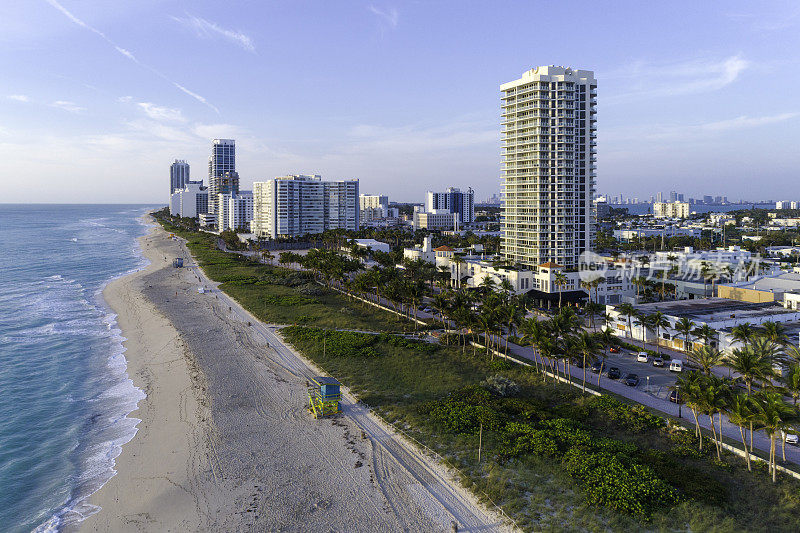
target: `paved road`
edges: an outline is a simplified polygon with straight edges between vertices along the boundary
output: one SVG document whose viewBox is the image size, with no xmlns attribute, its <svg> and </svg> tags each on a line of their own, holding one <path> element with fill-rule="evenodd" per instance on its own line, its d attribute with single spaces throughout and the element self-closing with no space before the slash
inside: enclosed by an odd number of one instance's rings
<svg viewBox="0 0 800 533">
<path fill-rule="evenodd" d="M 346 391 L 341 402 L 343 414 L 353 420 L 377 446 L 383 449 L 393 461 L 419 482 L 422 496 L 439 505 L 441 517 L 448 522 L 452 520 L 457 523 L 460 531 L 514 531 L 514 528 L 503 523 L 486 510 L 454 480 L 449 477 L 437 463 L 435 458 L 429 457 L 397 435 L 393 430 L 384 424 Z M 184 241 L 180 240 L 187 257 L 185 267 L 193 270 L 200 279 L 197 284 L 210 288 L 213 294 L 231 308 L 232 315 L 245 323 L 250 323 L 255 332 L 259 333 L 265 342 L 275 353 L 274 361 L 301 380 L 306 381 L 319 374 L 305 363 L 301 356 L 285 343 L 278 333 L 280 328 L 262 323 L 217 287 L 193 261 Z M 403 505 L 391 493 L 391 484 L 381 485 L 387 499 L 393 505 Z M 375 464 L 376 480 L 380 485 L 380 465 Z"/>
</svg>

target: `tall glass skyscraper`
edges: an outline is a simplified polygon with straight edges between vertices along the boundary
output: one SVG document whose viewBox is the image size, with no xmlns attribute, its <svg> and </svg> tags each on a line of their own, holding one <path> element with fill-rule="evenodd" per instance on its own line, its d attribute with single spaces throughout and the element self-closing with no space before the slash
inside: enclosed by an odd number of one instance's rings
<svg viewBox="0 0 800 533">
<path fill-rule="evenodd" d="M 174 193 L 177 190 L 185 188 L 190 179 L 190 169 L 189 165 L 185 160 L 176 160 L 170 165 L 170 194 Z"/>
<path fill-rule="evenodd" d="M 212 151 L 209 160 L 209 213 L 216 214 L 219 212 L 219 206 L 218 195 L 221 193 L 238 193 L 238 174 L 236 174 L 235 155 L 235 140 L 231 139 L 214 139 L 212 142 Z M 233 190 L 234 180 L 230 179 L 235 175 L 235 190 Z"/>
</svg>

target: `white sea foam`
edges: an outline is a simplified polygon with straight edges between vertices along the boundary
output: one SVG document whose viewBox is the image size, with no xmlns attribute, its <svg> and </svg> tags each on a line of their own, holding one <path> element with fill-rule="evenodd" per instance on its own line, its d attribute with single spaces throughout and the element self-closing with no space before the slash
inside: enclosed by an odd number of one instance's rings
<svg viewBox="0 0 800 533">
<path fill-rule="evenodd" d="M 138 403 L 146 397 L 143 390 L 135 386 L 127 371 L 127 361 L 124 355 L 123 337 L 116 321 L 117 317 L 102 297 L 102 291 L 113 280 L 133 273 L 146 267 L 149 263 L 136 241 L 133 252 L 138 261 L 135 267 L 108 279 L 94 292 L 97 309 L 102 312 L 101 329 L 83 328 L 88 332 L 109 337 L 113 347 L 107 357 L 106 365 L 114 384 L 97 396 L 93 401 L 102 406 L 113 405 L 113 409 L 106 410 L 93 423 L 103 425 L 95 430 L 109 437 L 95 445 L 83 455 L 77 487 L 69 501 L 45 523 L 35 530 L 37 533 L 56 532 L 67 525 L 76 523 L 100 511 L 100 507 L 90 504 L 88 498 L 116 474 L 116 459 L 122 452 L 122 447 L 136 435 L 141 419 L 128 416 L 138 408 Z M 102 226 L 99 219 L 88 219 L 84 221 L 90 225 Z M 148 224 L 137 218 L 142 225 Z M 115 228 L 108 228 L 123 233 Z"/>
</svg>

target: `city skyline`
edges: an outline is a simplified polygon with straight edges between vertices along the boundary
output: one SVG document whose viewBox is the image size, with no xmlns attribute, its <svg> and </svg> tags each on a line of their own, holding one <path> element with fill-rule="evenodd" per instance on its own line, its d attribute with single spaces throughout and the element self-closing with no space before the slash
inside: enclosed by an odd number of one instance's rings
<svg viewBox="0 0 800 533">
<path fill-rule="evenodd" d="M 612 8 L 591 3 L 532 6 L 516 3 L 460 8 L 460 4 L 359 3 L 268 6 L 230 6 L 222 12 L 208 2 L 132 2 L 113 5 L 65 0 L 42 0 L 34 22 L 28 5 L 8 6 L 1 58 L 8 74 L 0 86 L 0 154 L 9 163 L 3 181 L 24 177 L 29 187 L 12 189 L 4 202 L 153 202 L 162 199 L 164 166 L 175 159 L 185 160 L 199 172 L 206 160 L 208 142 L 214 138 L 237 138 L 242 186 L 289 173 L 318 173 L 337 179 L 359 178 L 364 188 L 405 202 L 422 201 L 425 189 L 471 185 L 480 199 L 498 192 L 500 186 L 499 83 L 537 65 L 553 64 L 594 70 L 599 85 L 597 190 L 648 198 L 655 182 L 696 197 L 711 193 L 735 198 L 755 196 L 748 189 L 758 179 L 760 196 L 780 199 L 795 179 L 800 157 L 792 144 L 800 132 L 800 109 L 793 107 L 792 89 L 799 75 L 795 56 L 800 9 L 787 2 L 754 7 L 747 3 L 666 5 L 619 3 Z M 566 18 L 587 31 L 559 40 L 560 28 L 545 21 Z M 298 29 L 316 38 L 294 42 Z M 122 195 L 116 180 L 129 184 Z M 544 22 L 529 27 L 531 16 Z M 213 77 L 203 65 L 214 65 Z M 503 29 L 504 40 L 492 38 Z"/>
</svg>

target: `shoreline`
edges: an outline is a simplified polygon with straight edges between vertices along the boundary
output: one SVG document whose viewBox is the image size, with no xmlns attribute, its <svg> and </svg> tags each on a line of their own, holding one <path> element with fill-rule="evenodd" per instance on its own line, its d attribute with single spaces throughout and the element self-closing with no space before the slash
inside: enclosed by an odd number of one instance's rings
<svg viewBox="0 0 800 533">
<path fill-rule="evenodd" d="M 154 236 L 162 229 L 146 214 L 150 228 L 146 234 L 137 239 L 142 256 L 150 264 L 110 280 L 101 291 L 101 297 L 107 306 L 116 316 L 115 320 L 123 338 L 123 356 L 126 362 L 126 371 L 134 386 L 145 395 L 125 418 L 138 420 L 134 436 L 121 446 L 115 460 L 113 476 L 87 499 L 89 504 L 100 509 L 67 530 L 105 531 L 147 527 L 148 521 L 154 529 L 191 526 L 187 521 L 194 508 L 192 498 L 183 491 L 175 491 L 175 486 L 187 483 L 195 473 L 189 467 L 193 446 L 184 446 L 202 439 L 208 414 L 203 415 L 198 394 L 184 394 L 195 387 L 184 357 L 174 358 L 175 353 L 185 354 L 185 345 L 171 323 L 148 302 L 141 290 L 146 276 L 163 268 L 163 256 L 152 243 Z M 170 443 L 175 451 L 169 455 L 162 452 Z M 167 366 L 170 372 L 156 371 L 160 366 Z"/>
<path fill-rule="evenodd" d="M 182 240 L 173 239 L 158 225 L 139 242 L 151 264 L 143 270 L 109 284 L 107 300 L 118 315 L 118 324 L 124 335 L 129 377 L 148 395 L 129 416 L 141 419 L 136 436 L 125 446 L 117 461 L 117 474 L 91 498 L 102 509 L 77 526 L 85 531 L 244 530 L 329 530 L 332 523 L 340 531 L 447 531 L 455 517 L 463 526 L 506 530 L 500 519 L 489 517 L 475 499 L 435 462 L 405 442 L 348 397 L 343 406 L 346 416 L 314 421 L 306 414 L 305 376 L 318 373 L 310 362 L 282 342 L 275 327 L 258 321 L 225 294 L 200 271 Z M 184 257 L 184 268 L 171 268 L 172 257 Z M 198 285 L 213 287 L 206 293 L 197 292 Z"/>
</svg>

